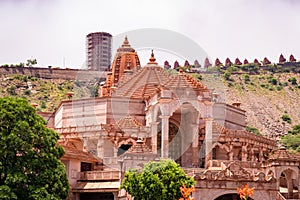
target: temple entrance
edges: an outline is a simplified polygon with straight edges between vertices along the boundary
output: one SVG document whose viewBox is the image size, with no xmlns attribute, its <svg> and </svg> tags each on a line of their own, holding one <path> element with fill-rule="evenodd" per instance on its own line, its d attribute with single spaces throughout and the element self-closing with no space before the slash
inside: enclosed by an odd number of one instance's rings
<svg viewBox="0 0 300 200">
<path fill-rule="evenodd" d="M 113 193 L 81 193 L 80 196 L 80 200 L 114 200 L 114 196 Z"/>
<path fill-rule="evenodd" d="M 296 174 L 293 170 L 289 169 L 287 169 L 281 173 L 281 175 L 279 179 L 280 192 L 285 198 L 289 199 L 293 199 L 298 198 L 298 185 L 296 177 L 297 177 Z"/>
<path fill-rule="evenodd" d="M 223 195 L 215 199 L 216 200 L 240 200 L 240 198 L 238 194 L 226 194 L 224 195 Z M 248 200 L 254 200 L 252 198 L 248 197 Z"/>
<path fill-rule="evenodd" d="M 181 133 L 178 127 L 174 124 L 170 122 L 169 125 L 169 158 L 173 159 L 176 163 L 181 164 Z M 157 137 L 157 151 L 160 156 L 161 156 L 161 129 L 159 126 L 159 131 Z"/>
</svg>

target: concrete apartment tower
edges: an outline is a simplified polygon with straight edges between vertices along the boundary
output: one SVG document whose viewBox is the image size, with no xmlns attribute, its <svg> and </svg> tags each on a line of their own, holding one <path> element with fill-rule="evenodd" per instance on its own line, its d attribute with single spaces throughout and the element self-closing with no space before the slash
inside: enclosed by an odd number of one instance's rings
<svg viewBox="0 0 300 200">
<path fill-rule="evenodd" d="M 87 49 L 87 66 L 89 70 L 102 71 L 108 71 L 111 63 L 111 52 L 112 40 L 112 36 L 110 33 L 102 32 L 94 32 L 96 33 L 91 33 L 87 35 L 86 39 L 87 39 L 86 43 Z"/>
</svg>

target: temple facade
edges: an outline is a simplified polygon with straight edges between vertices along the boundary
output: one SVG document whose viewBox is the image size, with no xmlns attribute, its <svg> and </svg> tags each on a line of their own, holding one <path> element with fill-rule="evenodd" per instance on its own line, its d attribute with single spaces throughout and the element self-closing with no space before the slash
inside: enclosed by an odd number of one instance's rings
<svg viewBox="0 0 300 200">
<path fill-rule="evenodd" d="M 169 158 L 180 164 L 187 174 L 196 180 L 196 190 L 193 195 L 196 200 L 220 200 L 239 199 L 237 188 L 247 183 L 256 189 L 252 198 L 258 200 L 291 199 L 299 199 L 299 159 L 288 153 L 284 147 L 278 148 L 276 141 L 250 133 L 245 130 L 245 125 L 246 112 L 240 108 L 238 103 L 231 105 L 225 103 L 206 86 L 180 70 L 176 75 L 171 75 L 157 63 L 153 51 L 147 64 L 141 68 L 137 53 L 130 45 L 126 36 L 124 43 L 118 50 L 107 78 L 106 82 L 99 90 L 100 97 L 76 100 L 72 98 L 62 101 L 55 112 L 48 115 L 41 113 L 48 121 L 48 126 L 60 133 L 61 137 L 59 143 L 65 148 L 66 153 L 62 160 L 66 167 L 71 186 L 70 199 L 78 200 L 95 199 L 109 200 L 126 199 L 130 198 L 126 192 L 119 190 L 124 172 L 129 168 L 141 168 L 145 162 L 158 160 L 162 158 Z"/>
</svg>

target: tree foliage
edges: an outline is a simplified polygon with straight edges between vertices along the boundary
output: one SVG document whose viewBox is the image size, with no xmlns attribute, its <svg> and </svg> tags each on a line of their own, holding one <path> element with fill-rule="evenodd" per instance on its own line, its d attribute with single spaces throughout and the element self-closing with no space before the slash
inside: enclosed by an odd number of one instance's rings
<svg viewBox="0 0 300 200">
<path fill-rule="evenodd" d="M 295 152 L 300 152 L 300 124 L 299 124 L 292 127 L 292 130 L 288 131 L 288 134 L 284 136 L 281 138 L 281 142 L 289 149 Z"/>
<path fill-rule="evenodd" d="M 257 135 L 262 135 L 258 129 L 254 127 L 250 126 L 246 126 L 246 131 L 253 133 Z"/>
<path fill-rule="evenodd" d="M 69 185 L 64 165 L 58 160 L 64 155 L 64 149 L 56 143 L 59 138 L 59 134 L 46 127 L 46 121 L 36 113 L 35 109 L 24 99 L 20 98 L 5 97 L 0 99 L 0 188 L 0 199 L 24 199 L 28 200 L 43 199 L 59 200 L 68 197 Z"/>
<path fill-rule="evenodd" d="M 135 200 L 147 200 L 151 199 L 170 200 L 177 200 L 182 196 L 180 191 L 180 187 L 184 185 L 187 187 L 190 187 L 196 183 L 191 177 L 187 176 L 179 165 L 173 161 L 169 160 L 162 160 L 159 162 L 150 162 L 146 164 L 141 172 L 139 172 L 136 170 L 129 170 L 125 172 L 125 176 L 121 188 L 126 190 L 129 194 L 133 196 Z"/>
</svg>

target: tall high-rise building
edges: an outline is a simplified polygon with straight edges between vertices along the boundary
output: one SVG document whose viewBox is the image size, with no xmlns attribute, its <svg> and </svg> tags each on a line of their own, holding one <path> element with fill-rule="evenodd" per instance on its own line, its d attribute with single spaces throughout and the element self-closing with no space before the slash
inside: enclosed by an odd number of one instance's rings
<svg viewBox="0 0 300 200">
<path fill-rule="evenodd" d="M 86 43 L 87 49 L 87 66 L 89 70 L 104 71 L 109 70 L 109 69 L 111 62 L 111 53 L 112 39 L 112 35 L 108 33 L 104 32 L 94 32 L 96 33 L 91 33 L 87 35 L 86 39 L 87 39 Z"/>
</svg>

